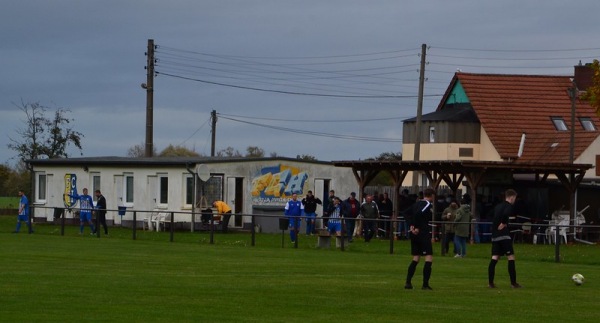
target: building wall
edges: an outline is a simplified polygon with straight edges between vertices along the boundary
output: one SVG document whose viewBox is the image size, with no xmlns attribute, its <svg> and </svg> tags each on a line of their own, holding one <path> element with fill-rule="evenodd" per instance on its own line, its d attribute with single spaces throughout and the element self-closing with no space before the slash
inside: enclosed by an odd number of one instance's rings
<svg viewBox="0 0 600 323">
<path fill-rule="evenodd" d="M 588 179 L 596 179 L 600 177 L 596 175 L 597 173 L 596 156 L 600 154 L 600 137 L 598 137 L 574 162 L 582 164 L 590 164 L 594 166 L 594 167 L 586 171 L 585 178 Z"/>
<path fill-rule="evenodd" d="M 178 212 L 192 212 L 192 204 L 185 204 L 185 192 L 186 178 L 192 176 L 184 166 L 148 166 L 141 165 L 132 167 L 114 166 L 92 166 L 84 167 L 62 166 L 36 166 L 34 170 L 37 175 L 46 174 L 46 199 L 42 201 L 35 195 L 33 199 L 35 205 L 48 208 L 36 208 L 35 218 L 53 221 L 53 207 L 64 207 L 63 197 L 65 192 L 65 175 L 74 174 L 77 178 L 77 191 L 80 195 L 84 187 L 88 188 L 90 195 L 93 195 L 92 181 L 94 176 L 100 176 L 100 188 L 107 201 L 107 209 L 114 210 L 121 206 L 126 206 L 128 210 L 123 220 L 132 220 L 132 210 L 146 211 L 157 210 Z M 274 159 L 270 160 L 239 162 L 224 162 L 206 163 L 209 173 L 223 175 L 223 199 L 234 208 L 236 204 L 234 191 L 236 182 L 242 184 L 243 199 L 240 210 L 234 209 L 235 213 L 252 214 L 254 205 L 267 203 L 273 209 L 282 213 L 285 202 L 290 197 L 285 193 L 287 188 L 281 181 L 278 197 L 274 198 L 263 194 L 263 198 L 257 198 L 254 180 L 264 175 L 264 171 L 281 170 L 293 170 L 297 173 L 307 174 L 303 187 L 294 188 L 302 199 L 307 190 L 314 190 L 314 182 L 319 179 L 326 179 L 330 184 L 330 188 L 340 192 L 344 196 L 359 189 L 351 169 L 326 164 Z M 134 199 L 133 203 L 127 203 L 124 199 L 124 180 L 127 175 L 133 175 Z M 168 204 L 159 204 L 159 179 L 162 175 L 168 177 Z M 116 211 L 108 211 L 107 221 L 119 224 L 121 220 Z M 180 214 L 175 217 L 176 221 L 191 222 L 191 214 Z M 243 224 L 251 223 L 251 216 L 243 216 Z M 69 212 L 66 218 L 73 217 Z M 234 221 L 230 221 L 230 226 L 234 225 Z M 137 218 L 143 218 L 141 213 Z M 207 201 L 209 205 L 213 201 Z"/>
</svg>

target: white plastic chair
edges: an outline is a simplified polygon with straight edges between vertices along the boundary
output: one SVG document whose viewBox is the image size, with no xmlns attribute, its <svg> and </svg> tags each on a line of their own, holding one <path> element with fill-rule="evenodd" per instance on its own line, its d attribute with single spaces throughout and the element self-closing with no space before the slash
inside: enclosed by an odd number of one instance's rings
<svg viewBox="0 0 600 323">
<path fill-rule="evenodd" d="M 164 230 L 167 213 L 160 212 L 155 216 L 153 217 L 152 221 L 157 232 L 160 231 L 161 231 L 161 224 L 162 226 L 163 231 Z"/>
</svg>

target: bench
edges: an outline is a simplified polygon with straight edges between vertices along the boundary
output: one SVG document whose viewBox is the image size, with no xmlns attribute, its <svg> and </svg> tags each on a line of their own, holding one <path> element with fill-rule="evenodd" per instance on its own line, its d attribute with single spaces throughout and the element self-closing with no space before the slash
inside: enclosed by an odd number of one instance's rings
<svg viewBox="0 0 600 323">
<path fill-rule="evenodd" d="M 322 248 L 326 249 L 330 248 L 332 235 L 325 229 L 322 229 L 318 231 L 318 245 L 317 243 L 318 248 Z M 349 242 L 348 236 L 344 235 L 345 236 L 335 236 L 336 240 L 336 248 L 341 248 L 342 240 L 343 239 L 345 247 L 346 246 L 348 246 Z"/>
</svg>

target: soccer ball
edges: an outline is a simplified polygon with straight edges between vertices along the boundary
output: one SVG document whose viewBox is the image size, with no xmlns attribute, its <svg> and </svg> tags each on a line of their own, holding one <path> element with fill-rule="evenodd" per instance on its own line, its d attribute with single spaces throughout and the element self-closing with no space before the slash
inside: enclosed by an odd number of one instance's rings
<svg viewBox="0 0 600 323">
<path fill-rule="evenodd" d="M 572 276 L 572 281 L 578 286 L 583 284 L 585 279 L 583 275 L 578 273 L 577 273 Z"/>
</svg>

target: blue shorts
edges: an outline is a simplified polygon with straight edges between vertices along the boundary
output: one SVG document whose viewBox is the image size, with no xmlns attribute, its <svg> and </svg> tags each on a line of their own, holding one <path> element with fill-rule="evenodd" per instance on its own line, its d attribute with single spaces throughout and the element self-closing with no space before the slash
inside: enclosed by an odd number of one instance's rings
<svg viewBox="0 0 600 323">
<path fill-rule="evenodd" d="M 81 212 L 80 215 L 80 221 L 83 222 L 90 222 L 92 220 L 92 216 L 91 212 Z"/>
<path fill-rule="evenodd" d="M 18 222 L 23 221 L 27 222 L 28 220 L 28 216 L 26 215 L 18 215 L 18 219 L 17 220 Z"/>
<path fill-rule="evenodd" d="M 336 223 L 333 223 L 330 221 L 327 226 L 328 228 L 328 232 L 333 233 L 337 232 L 341 232 L 342 227 L 340 223 L 336 221 Z"/>
<path fill-rule="evenodd" d="M 301 218 L 299 217 L 293 216 L 295 217 L 289 217 L 289 228 L 292 229 L 296 229 L 300 228 L 301 220 Z"/>
<path fill-rule="evenodd" d="M 316 213 L 312 212 L 314 213 L 305 213 L 306 219 L 307 222 L 314 221 L 316 218 Z"/>
</svg>

